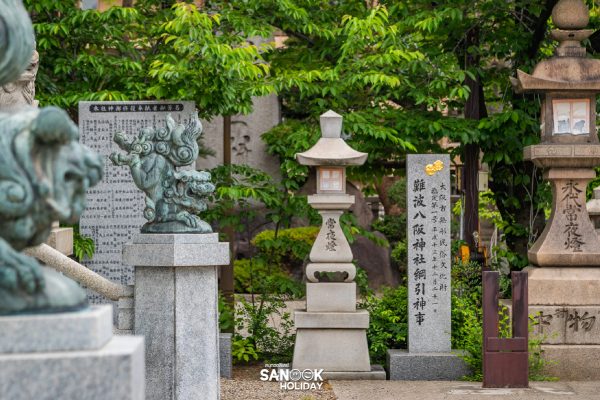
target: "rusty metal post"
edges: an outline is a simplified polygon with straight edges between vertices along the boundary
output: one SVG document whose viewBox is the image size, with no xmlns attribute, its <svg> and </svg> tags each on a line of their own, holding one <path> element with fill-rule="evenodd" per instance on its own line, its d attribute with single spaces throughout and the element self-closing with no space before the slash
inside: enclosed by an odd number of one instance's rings
<svg viewBox="0 0 600 400">
<path fill-rule="evenodd" d="M 483 388 L 500 388 L 504 387 L 517 388 L 528 388 L 528 321 L 527 272 L 513 272 L 512 278 L 513 286 L 512 312 L 513 316 L 512 323 L 512 338 L 499 338 L 499 329 L 498 300 L 499 292 L 499 273 L 494 271 L 483 271 Z"/>
</svg>

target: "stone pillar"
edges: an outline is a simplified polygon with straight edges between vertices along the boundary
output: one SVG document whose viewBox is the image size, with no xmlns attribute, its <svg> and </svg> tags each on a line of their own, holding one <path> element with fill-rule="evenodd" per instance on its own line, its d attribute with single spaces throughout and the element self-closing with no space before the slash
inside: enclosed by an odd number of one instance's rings
<svg viewBox="0 0 600 400">
<path fill-rule="evenodd" d="M 217 275 L 217 266 L 229 264 L 229 243 L 218 242 L 218 233 L 206 234 L 140 234 L 134 237 L 133 243 L 125 245 L 123 251 L 123 262 L 135 267 L 135 309 L 134 332 L 146 337 L 147 400 L 175 399 L 180 400 L 211 400 L 220 398 L 219 373 L 219 343 Z"/>
<path fill-rule="evenodd" d="M 140 337 L 124 336 L 112 336 L 112 311 L 110 305 L 102 305 L 76 312 L 49 314 L 6 316 L 0 317 L 0 398 L 14 400 L 49 399 L 74 400 L 144 400 L 144 339 Z"/>
<path fill-rule="evenodd" d="M 456 380 L 469 373 L 464 361 L 451 351 L 451 294 L 450 177 L 450 157 L 446 154 L 421 154 L 407 156 L 407 226 L 408 264 L 408 305 L 409 309 L 408 322 L 409 326 L 408 351 L 401 349 L 390 349 L 387 354 L 390 380 Z"/>
</svg>

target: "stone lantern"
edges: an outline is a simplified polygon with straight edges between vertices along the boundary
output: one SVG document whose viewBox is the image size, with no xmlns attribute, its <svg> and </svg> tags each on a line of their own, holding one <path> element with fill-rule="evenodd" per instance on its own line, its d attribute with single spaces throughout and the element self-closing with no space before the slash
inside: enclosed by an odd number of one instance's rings
<svg viewBox="0 0 600 400">
<path fill-rule="evenodd" d="M 518 70 L 518 78 L 512 81 L 517 91 L 539 93 L 542 98 L 541 123 L 541 144 L 525 147 L 525 158 L 544 170 L 544 177 L 551 182 L 553 193 L 553 208 L 552 215 L 545 229 L 528 253 L 530 263 L 540 267 L 600 266 L 600 243 L 585 207 L 586 186 L 596 175 L 593 167 L 600 165 L 600 146 L 596 129 L 596 96 L 600 91 L 600 61 L 586 57 L 586 49 L 579 43 L 591 35 L 594 31 L 584 29 L 588 22 L 588 10 L 582 0 L 561 0 L 553 10 L 553 20 L 558 29 L 552 31 L 552 37 L 560 42 L 554 57 L 539 63 L 531 76 Z"/>
<path fill-rule="evenodd" d="M 528 252 L 528 259 L 532 265 L 526 269 L 529 275 L 528 286 L 529 312 L 536 322 L 533 333 L 541 339 L 545 357 L 557 362 L 546 367 L 544 372 L 562 379 L 600 379 L 597 360 L 600 356 L 600 330 L 596 320 L 600 315 L 600 241 L 586 207 L 586 188 L 589 182 L 596 177 L 594 167 L 600 165 L 600 147 L 596 127 L 596 97 L 600 90 L 600 60 L 588 58 L 581 42 L 589 37 L 594 31 L 585 29 L 589 19 L 588 9 L 583 0 L 560 0 L 554 8 L 552 16 L 556 29 L 552 31 L 552 38 L 560 42 L 553 57 L 539 63 L 531 75 L 520 71 L 512 83 L 516 91 L 538 93 L 542 99 L 541 122 L 541 143 L 524 148 L 525 158 L 544 170 L 544 178 L 551 183 L 553 196 L 552 214 L 544 230 Z"/>
<path fill-rule="evenodd" d="M 299 164 L 317 167 L 317 194 L 308 197 L 308 203 L 322 215 L 322 226 L 310 253 L 310 261 L 306 268 L 307 284 L 306 310 L 296 311 L 295 322 L 297 333 L 292 367 L 299 370 L 312 369 L 324 369 L 324 377 L 344 379 L 386 379 L 383 370 L 373 372 L 370 364 L 366 334 L 370 322 L 367 310 L 356 310 L 356 284 L 354 280 L 356 273 L 351 249 L 340 226 L 340 216 L 355 203 L 354 196 L 346 194 L 346 167 L 363 164 L 369 155 L 354 150 L 341 138 L 342 126 L 342 117 L 331 110 L 322 115 L 320 121 L 322 136 L 312 148 L 305 152 L 296 154 Z"/>
</svg>

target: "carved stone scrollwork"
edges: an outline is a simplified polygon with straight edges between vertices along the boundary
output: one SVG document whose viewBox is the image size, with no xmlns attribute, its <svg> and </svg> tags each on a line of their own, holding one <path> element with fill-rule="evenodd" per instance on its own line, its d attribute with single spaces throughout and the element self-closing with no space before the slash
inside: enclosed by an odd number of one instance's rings
<svg viewBox="0 0 600 400">
<path fill-rule="evenodd" d="M 328 281 L 335 281 L 352 282 L 356 275 L 356 268 L 354 264 L 350 263 L 309 263 L 306 268 L 306 274 L 308 281 L 316 283 L 317 282 L 323 281 L 322 276 L 330 274 L 334 275 L 337 277 L 328 279 Z"/>
</svg>

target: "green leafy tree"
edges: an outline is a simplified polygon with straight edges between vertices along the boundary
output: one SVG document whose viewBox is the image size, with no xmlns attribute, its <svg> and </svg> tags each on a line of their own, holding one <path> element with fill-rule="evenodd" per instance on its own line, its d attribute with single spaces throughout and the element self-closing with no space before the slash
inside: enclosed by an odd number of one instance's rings
<svg viewBox="0 0 600 400">
<path fill-rule="evenodd" d="M 24 0 L 32 16 L 36 33 L 41 65 L 37 82 L 37 93 L 42 105 L 57 105 L 67 109 L 75 116 L 78 102 L 84 100 L 100 101 L 154 99 L 195 100 L 201 117 L 208 118 L 215 116 L 250 112 L 252 104 L 252 96 L 264 95 L 273 91 L 265 78 L 269 72 L 269 65 L 261 58 L 262 48 L 246 39 L 261 33 L 253 29 L 245 30 L 236 21 L 236 14 L 231 12 L 224 16 L 209 9 L 199 9 L 194 3 L 159 0 L 138 0 L 130 7 L 116 6 L 102 12 L 95 10 L 79 10 L 78 1 Z"/>
</svg>

